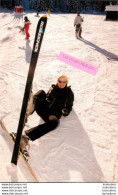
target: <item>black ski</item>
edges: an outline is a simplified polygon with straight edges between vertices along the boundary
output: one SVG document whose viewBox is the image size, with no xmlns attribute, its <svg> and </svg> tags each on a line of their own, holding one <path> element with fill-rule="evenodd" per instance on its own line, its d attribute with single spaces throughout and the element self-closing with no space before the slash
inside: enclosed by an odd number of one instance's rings
<svg viewBox="0 0 118 195">
<path fill-rule="evenodd" d="M 17 132 L 16 141 L 14 147 L 13 153 L 11 161 L 11 163 L 17 164 L 18 156 L 20 145 L 20 141 L 21 137 L 25 122 L 26 112 L 29 98 L 32 85 L 32 83 L 36 66 L 40 49 L 44 34 L 47 22 L 47 17 L 41 17 L 38 23 L 36 31 L 34 43 L 31 59 L 29 70 L 27 78 L 27 80 L 24 95 L 21 111 L 20 116 Z"/>
</svg>

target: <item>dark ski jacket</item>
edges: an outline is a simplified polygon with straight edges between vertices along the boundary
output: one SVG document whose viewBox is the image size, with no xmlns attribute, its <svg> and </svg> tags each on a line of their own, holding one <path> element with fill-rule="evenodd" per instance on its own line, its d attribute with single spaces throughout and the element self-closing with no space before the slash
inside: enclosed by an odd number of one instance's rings
<svg viewBox="0 0 118 195">
<path fill-rule="evenodd" d="M 72 109 L 74 99 L 74 95 L 72 91 L 70 85 L 69 88 L 66 84 L 66 87 L 61 89 L 62 88 L 59 88 L 57 84 L 56 85 L 52 85 L 50 89 L 46 95 L 46 100 L 48 103 L 48 107 L 50 111 L 50 113 L 56 115 L 57 118 L 59 118 L 63 115 L 62 114 L 67 117 Z"/>
</svg>

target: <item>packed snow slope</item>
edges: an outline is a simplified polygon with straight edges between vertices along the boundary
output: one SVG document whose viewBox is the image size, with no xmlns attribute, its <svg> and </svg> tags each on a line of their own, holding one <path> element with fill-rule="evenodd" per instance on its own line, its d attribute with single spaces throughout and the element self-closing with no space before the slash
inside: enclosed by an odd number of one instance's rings
<svg viewBox="0 0 118 195">
<path fill-rule="evenodd" d="M 51 85 L 57 82 L 57 77 L 61 74 L 66 74 L 69 78 L 69 84 L 74 92 L 75 98 L 73 109 L 68 117 L 62 117 L 58 128 L 35 141 L 30 143 L 30 147 L 29 151 L 30 155 L 29 162 L 31 166 L 35 171 L 38 176 L 39 182 L 118 182 L 118 48 L 118 21 L 105 21 L 105 15 L 81 14 L 84 17 L 82 39 L 75 39 L 74 20 L 76 14 L 53 14 L 49 15 L 45 33 L 37 65 L 33 82 L 33 91 L 35 94 L 40 88 L 47 92 Z M 24 92 L 30 61 L 36 28 L 39 18 L 35 16 L 36 14 L 31 12 L 25 13 L 22 15 L 3 9 L 0 14 L 0 27 L 1 31 L 0 36 L 0 117 L 5 124 L 9 132 L 17 130 L 20 113 Z M 0 176 L 0 181 L 22 181 L 35 181 L 30 177 L 26 177 L 27 170 L 21 171 L 25 175 L 21 175 L 17 168 L 12 167 L 12 173 L 10 162 L 12 151 L 5 136 L 4 130 L 0 128 L 0 150 L 1 154 L 0 165 L 2 173 Z M 98 67 L 98 71 L 96 75 L 89 74 L 58 60 L 60 51 Z M 31 22 L 30 31 L 30 40 L 25 40 L 25 36 L 24 32 L 19 33 L 20 28 L 23 27 L 23 18 L 26 14 Z M 29 119 L 24 130 L 28 129 L 43 122 L 35 112 Z M 18 171 L 17 177 L 13 177 Z M 46 13 L 40 13 L 41 16 Z"/>
</svg>

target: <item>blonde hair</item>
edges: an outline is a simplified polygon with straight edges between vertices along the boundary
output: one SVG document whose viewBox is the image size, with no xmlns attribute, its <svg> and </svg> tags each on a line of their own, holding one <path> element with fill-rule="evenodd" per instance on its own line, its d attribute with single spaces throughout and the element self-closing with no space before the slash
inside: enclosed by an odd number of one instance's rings
<svg viewBox="0 0 118 195">
<path fill-rule="evenodd" d="M 60 78 L 64 78 L 65 79 L 67 84 L 68 84 L 68 77 L 67 76 L 62 74 L 62 75 L 58 77 L 57 82 L 58 82 Z"/>
</svg>

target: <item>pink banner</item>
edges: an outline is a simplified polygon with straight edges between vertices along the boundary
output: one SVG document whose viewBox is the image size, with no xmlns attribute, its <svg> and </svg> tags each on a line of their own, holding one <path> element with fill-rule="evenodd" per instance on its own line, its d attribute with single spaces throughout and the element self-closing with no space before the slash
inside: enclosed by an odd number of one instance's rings
<svg viewBox="0 0 118 195">
<path fill-rule="evenodd" d="M 60 52 L 60 54 L 58 58 L 59 60 L 64 62 L 75 67 L 80 69 L 80 70 L 84 71 L 93 75 L 95 75 L 98 69 L 98 67 L 94 66 L 93 65 L 88 63 L 76 58 L 62 52 Z"/>
</svg>

